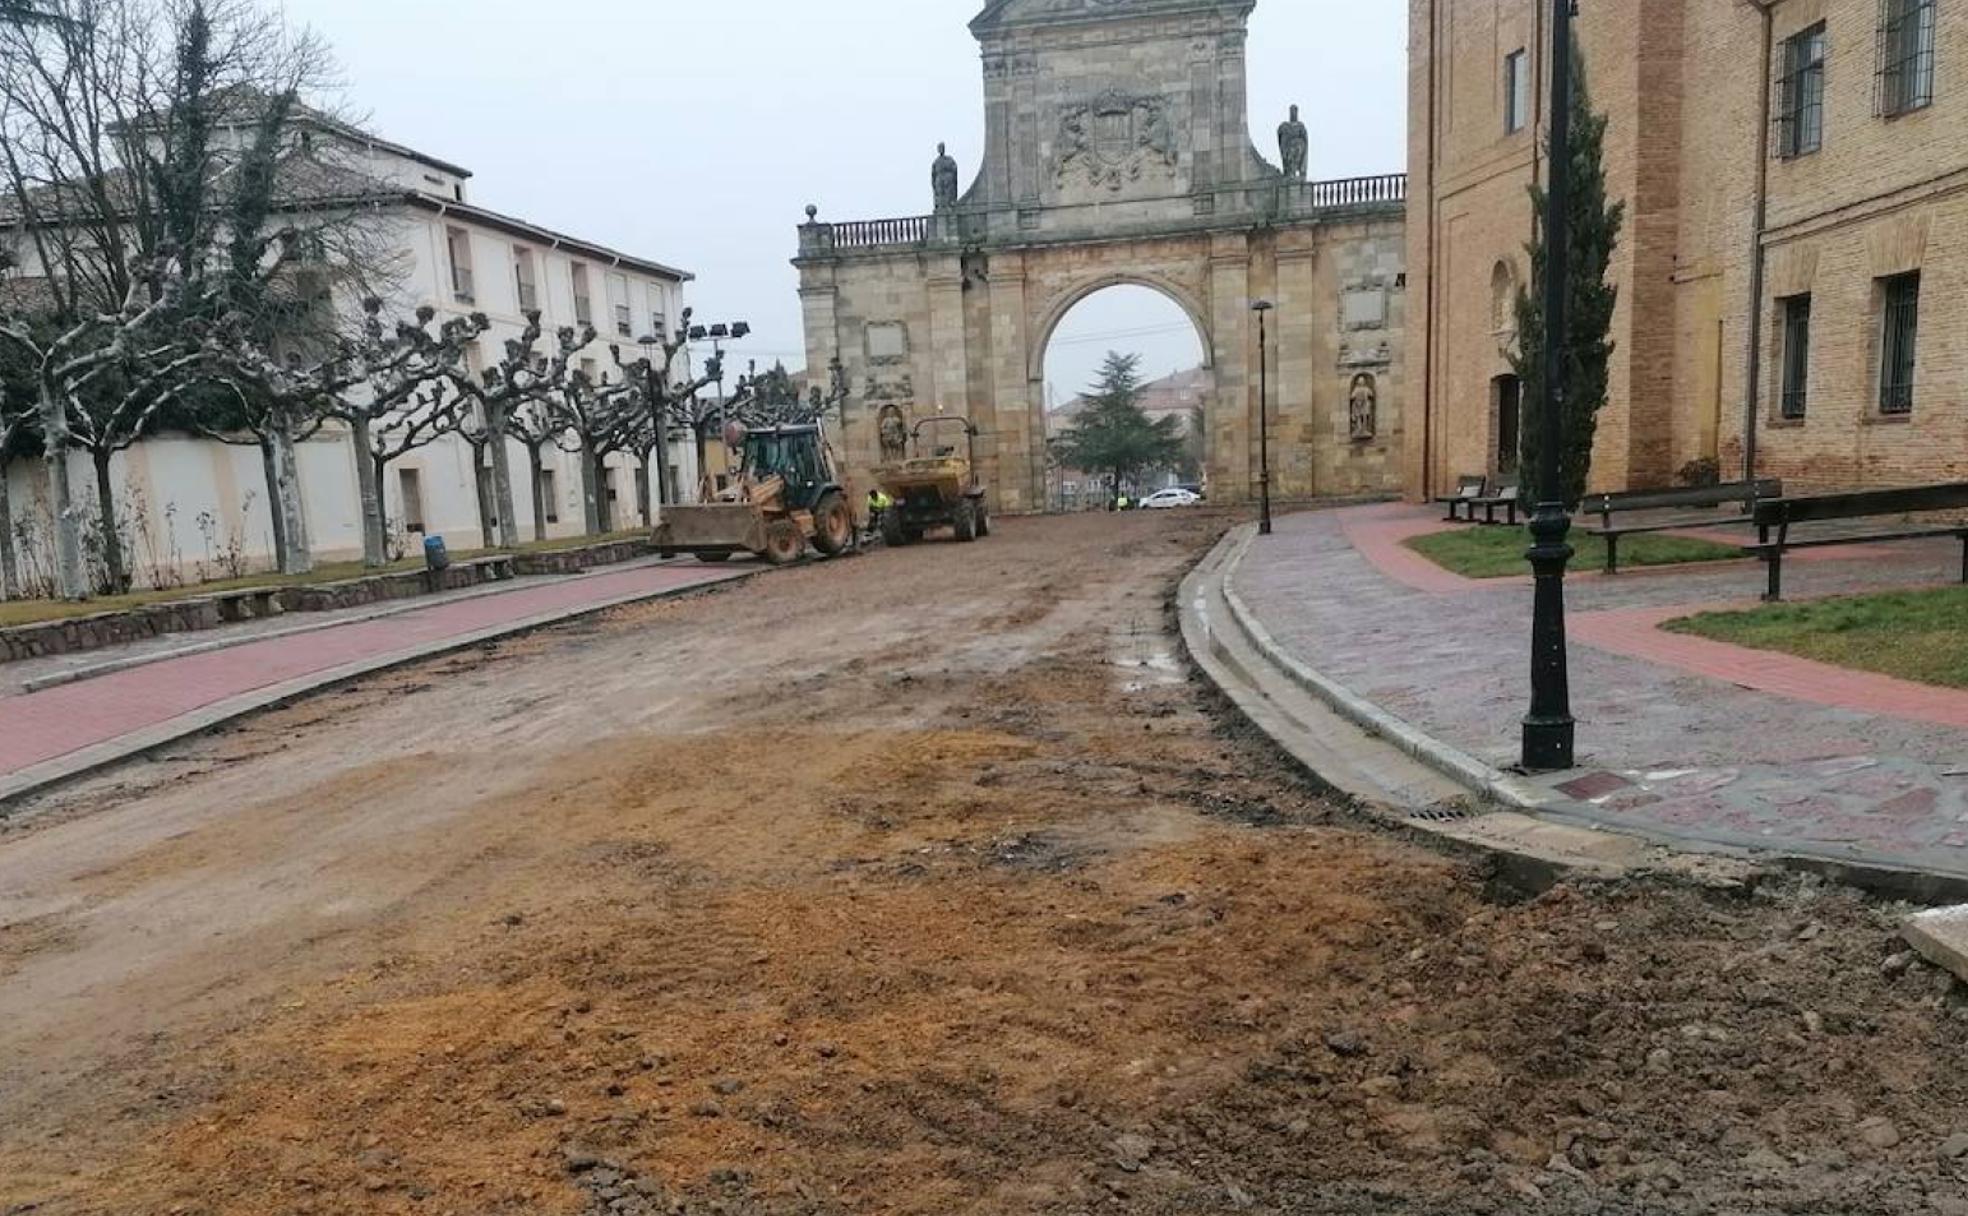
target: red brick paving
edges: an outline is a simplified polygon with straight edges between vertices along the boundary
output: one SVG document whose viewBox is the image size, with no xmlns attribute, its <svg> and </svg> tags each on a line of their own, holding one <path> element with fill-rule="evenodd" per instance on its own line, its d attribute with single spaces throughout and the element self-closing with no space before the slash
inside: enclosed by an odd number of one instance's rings
<svg viewBox="0 0 1968 1216">
<path fill-rule="evenodd" d="M 378 658 L 499 625 L 642 593 L 657 593 L 727 580 L 741 573 L 685 564 L 674 566 L 648 566 L 431 606 L 427 609 L 170 660 L 77 683 L 0 700 L 0 774 L 12 773 L 254 691 L 370 658 Z"/>
</svg>

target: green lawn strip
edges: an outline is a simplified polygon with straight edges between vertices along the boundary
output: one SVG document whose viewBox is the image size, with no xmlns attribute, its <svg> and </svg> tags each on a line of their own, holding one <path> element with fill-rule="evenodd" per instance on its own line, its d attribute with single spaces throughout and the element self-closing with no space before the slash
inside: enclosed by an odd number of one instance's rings
<svg viewBox="0 0 1968 1216">
<path fill-rule="evenodd" d="M 75 602 L 46 600 L 0 601 L 0 628 L 136 609 L 143 606 L 252 588 L 306 586 L 353 580 L 372 575 L 422 570 L 425 560 L 420 552 L 378 569 L 366 568 L 360 561 L 323 564 L 307 575 L 290 576 L 267 572 L 170 588 L 142 591 Z M 506 552 L 554 552 L 643 538 L 648 534 L 637 529 L 600 536 L 566 537 L 524 544 Z M 453 561 L 466 561 L 503 551 L 497 550 L 453 551 Z"/>
<path fill-rule="evenodd" d="M 1665 623 L 1667 630 L 1752 648 L 1773 651 L 1917 682 L 1968 689 L 1968 587 L 1948 587 L 1772 605 L 1741 611 L 1703 613 Z"/>
<path fill-rule="evenodd" d="M 1408 547 L 1458 575 L 1481 579 L 1527 574 L 1531 571 L 1525 554 L 1531 543 L 1526 529 L 1506 527 L 1473 527 L 1415 536 L 1405 542 Z M 1620 544 L 1620 566 L 1655 566 L 1742 559 L 1740 548 L 1710 540 L 1655 533 L 1624 537 Z M 1571 568 L 1577 571 L 1603 569 L 1606 555 L 1604 538 L 1580 535 L 1575 529 L 1570 541 L 1577 552 Z"/>
</svg>

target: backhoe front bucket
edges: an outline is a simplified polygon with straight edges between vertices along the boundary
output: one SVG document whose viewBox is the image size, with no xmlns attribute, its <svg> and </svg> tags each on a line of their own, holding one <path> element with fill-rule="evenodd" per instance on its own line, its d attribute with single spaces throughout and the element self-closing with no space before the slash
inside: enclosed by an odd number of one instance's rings
<svg viewBox="0 0 1968 1216">
<path fill-rule="evenodd" d="M 761 512 L 751 503 L 664 507 L 654 538 L 656 547 L 663 555 L 743 552 L 762 553 L 766 550 L 765 521 Z"/>
</svg>

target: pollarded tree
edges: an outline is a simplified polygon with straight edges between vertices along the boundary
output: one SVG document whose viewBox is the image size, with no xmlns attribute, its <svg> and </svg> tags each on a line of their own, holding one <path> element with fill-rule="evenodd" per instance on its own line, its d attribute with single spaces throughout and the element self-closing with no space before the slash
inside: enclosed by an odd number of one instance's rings
<svg viewBox="0 0 1968 1216">
<path fill-rule="evenodd" d="M 535 393 L 513 410 L 507 419 L 509 433 L 520 442 L 528 457 L 535 541 L 546 541 L 548 509 L 544 457 L 547 447 L 556 447 L 566 431 L 562 420 L 565 412 L 558 405 L 570 384 L 575 358 L 595 340 L 596 332 L 591 324 L 578 331 L 571 327 L 561 327 L 556 334 L 556 350 L 547 360 Z"/>
<path fill-rule="evenodd" d="M 13 458 L 34 455 L 39 447 L 33 379 L 27 366 L 6 347 L 0 345 L 0 599 L 16 598 L 23 595 L 15 537 L 15 527 L 6 471 Z"/>
<path fill-rule="evenodd" d="M 1179 465 L 1184 453 L 1180 419 L 1172 416 L 1151 420 L 1141 408 L 1142 383 L 1139 371 L 1140 356 L 1109 352 L 1096 383 L 1085 396 L 1085 403 L 1069 429 L 1052 440 L 1052 449 L 1061 465 L 1110 477 L 1110 506 L 1117 500 L 1122 483 L 1142 471 Z"/>
<path fill-rule="evenodd" d="M 1564 446 L 1559 454 L 1561 501 L 1570 507 L 1583 500 L 1589 477 L 1598 413 L 1607 401 L 1609 364 L 1614 348 L 1610 333 L 1618 292 L 1607 279 L 1624 222 L 1625 202 L 1608 202 L 1603 156 L 1607 119 L 1592 109 L 1582 52 L 1574 42 L 1570 140 L 1566 154 L 1570 166 L 1568 316 L 1563 413 Z M 1515 301 L 1518 346 L 1510 361 L 1522 385 L 1521 467 L 1526 502 L 1545 502 L 1548 489 L 1540 484 L 1544 430 L 1546 315 L 1543 294 L 1548 255 L 1543 222 L 1547 204 L 1546 190 L 1536 184 L 1530 190 L 1536 226 L 1528 250 L 1532 270 Z"/>
<path fill-rule="evenodd" d="M 693 309 L 685 308 L 674 336 L 664 337 L 659 344 L 660 357 L 650 356 L 624 363 L 619 347 L 612 348 L 616 363 L 629 383 L 637 385 L 649 419 L 642 428 L 647 445 L 643 460 L 651 475 L 645 478 L 644 519 L 655 520 L 659 506 L 680 500 L 680 488 L 669 485 L 668 450 L 671 425 L 687 427 L 697 448 L 698 468 L 702 470 L 705 434 L 696 408 L 699 391 L 722 378 L 721 356 L 715 355 L 706 363 L 704 373 L 694 378 L 681 377 L 678 360 L 686 360 Z"/>
<path fill-rule="evenodd" d="M 648 429 L 648 415 L 642 392 L 626 380 L 612 383 L 605 373 L 598 382 L 580 369 L 568 376 L 564 386 L 550 401 L 551 415 L 564 450 L 580 456 L 585 533 L 599 536 L 615 529 L 616 521 L 605 490 L 606 458 L 619 451 L 634 451 L 646 444 L 643 437 Z"/>
<path fill-rule="evenodd" d="M 399 321 L 392 330 L 382 323 L 383 301 L 373 296 L 364 301 L 362 334 L 349 354 L 356 372 L 350 387 L 327 402 L 325 413 L 349 425 L 353 441 L 363 522 L 365 565 L 374 568 L 387 565 L 387 519 L 382 487 L 389 463 L 454 429 L 463 396 L 450 386 L 466 374 L 464 349 L 490 326 L 484 314 L 449 319 L 432 331 L 437 311 L 428 305 L 418 308 L 414 321 Z"/>
</svg>

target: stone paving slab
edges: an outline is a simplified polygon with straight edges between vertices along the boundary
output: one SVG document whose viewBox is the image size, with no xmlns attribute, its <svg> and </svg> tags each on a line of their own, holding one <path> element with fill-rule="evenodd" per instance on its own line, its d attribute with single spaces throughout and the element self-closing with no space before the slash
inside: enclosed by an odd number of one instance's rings
<svg viewBox="0 0 1968 1216">
<path fill-rule="evenodd" d="M 1968 874 L 1968 727 L 1968 695 L 1855 672 L 1800 673 L 1807 661 L 1722 646 L 1727 663 L 1652 629 L 1656 620 L 1694 610 L 1752 605 L 1762 574 L 1754 563 L 1724 563 L 1582 576 L 1569 585 L 1575 628 L 1570 668 L 1582 768 L 1544 783 L 1601 820 L 1650 835 Z M 1416 568 L 1399 540 L 1437 526 L 1436 512 L 1391 504 L 1283 517 L 1274 536 L 1254 545 L 1232 580 L 1237 592 L 1279 645 L 1307 665 L 1429 735 L 1498 769 L 1514 765 L 1528 692 L 1529 580 L 1443 580 Z M 1946 542 L 1875 547 L 1860 557 L 1799 564 L 1792 598 L 1949 583 L 1958 577 L 1959 548 Z"/>
<path fill-rule="evenodd" d="M 86 767 L 156 745 L 258 707 L 267 691 L 288 698 L 312 686 L 585 612 L 748 576 L 752 571 L 681 562 L 550 581 L 501 594 L 456 599 L 379 619 L 367 618 L 328 629 L 262 639 L 216 651 L 199 652 L 81 682 L 0 699 L 0 790 L 16 796 L 45 773 L 51 779 L 65 776 L 65 760 L 88 756 Z"/>
</svg>

